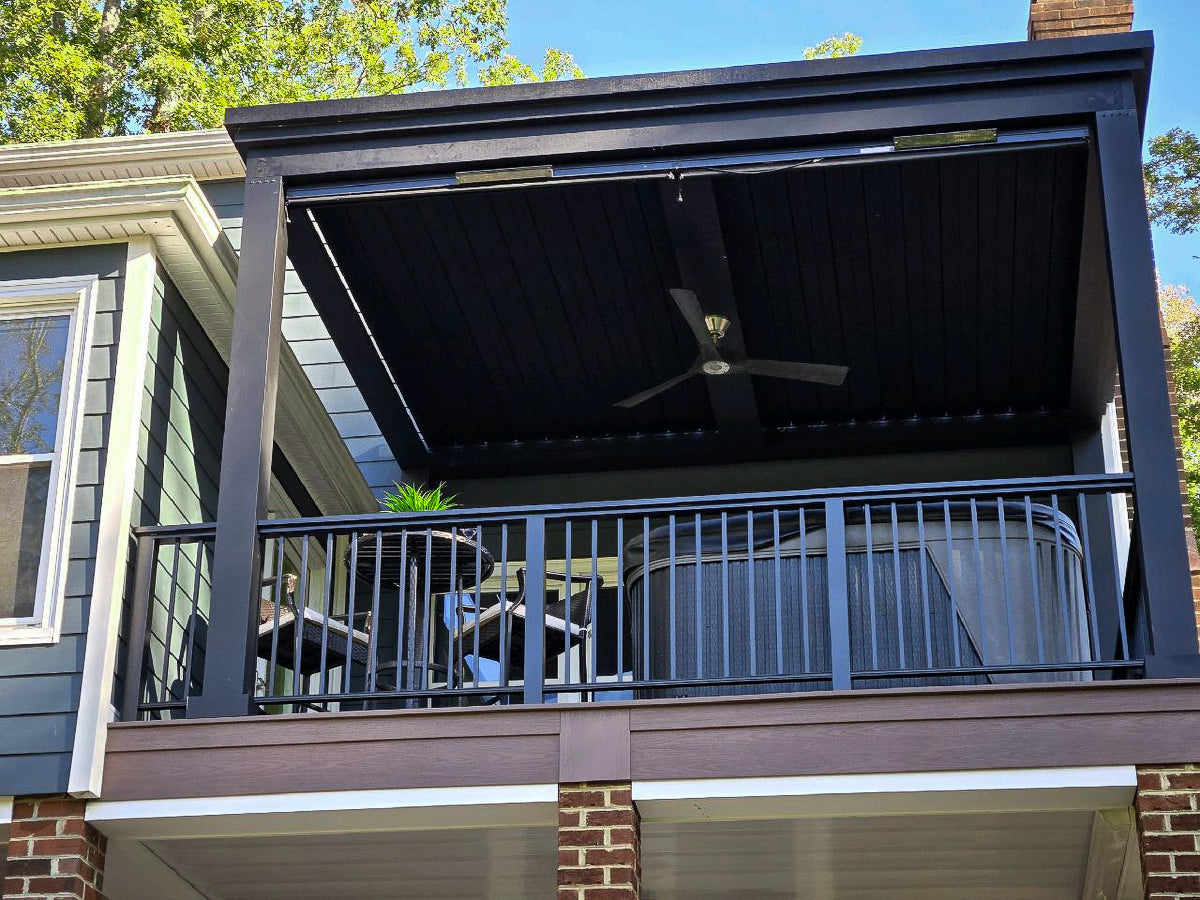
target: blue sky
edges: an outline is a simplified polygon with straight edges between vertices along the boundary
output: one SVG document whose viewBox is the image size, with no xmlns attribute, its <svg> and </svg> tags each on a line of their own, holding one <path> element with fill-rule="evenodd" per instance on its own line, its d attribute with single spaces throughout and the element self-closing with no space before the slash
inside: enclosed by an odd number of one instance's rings
<svg viewBox="0 0 1200 900">
<path fill-rule="evenodd" d="M 611 75 L 798 59 L 804 49 L 832 34 L 849 30 L 864 37 L 864 54 L 1025 39 L 1028 0 L 766 0 L 752 3 L 735 0 L 606 0 L 602 3 L 556 0 L 508 0 L 513 50 L 521 59 L 536 60 L 548 44 L 570 50 L 589 76 Z M 1196 0 L 1136 0 L 1135 28 L 1155 31 L 1156 50 L 1148 129 L 1152 136 L 1177 125 L 1200 132 L 1200 31 Z M 1183 283 L 1200 290 L 1200 234 L 1180 237 L 1157 230 L 1155 240 L 1160 277 L 1167 283 Z"/>
</svg>

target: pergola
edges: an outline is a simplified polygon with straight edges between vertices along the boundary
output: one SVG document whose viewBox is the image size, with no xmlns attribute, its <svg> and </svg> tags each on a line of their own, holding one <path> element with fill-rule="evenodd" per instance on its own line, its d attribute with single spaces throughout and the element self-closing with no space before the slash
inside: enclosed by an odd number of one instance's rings
<svg viewBox="0 0 1200 900">
<path fill-rule="evenodd" d="M 1168 674 L 1172 659 L 1193 656 L 1189 574 L 1139 155 L 1152 39 L 1137 33 L 713 70 L 233 109 L 225 122 L 247 164 L 244 225 L 225 432 L 205 684 L 190 715 L 246 710 L 251 671 L 248 625 L 259 583 L 259 531 L 270 475 L 285 260 L 290 257 L 401 465 L 440 477 L 621 468 L 675 461 L 718 462 L 933 447 L 993 446 L 1095 433 L 1119 371 L 1124 398 L 1145 591 L 1160 643 L 1147 651 L 1149 672 Z M 694 379 L 630 411 L 613 402 L 685 370 L 697 352 L 692 337 L 665 297 L 672 286 L 694 290 L 710 312 L 729 319 L 728 347 L 756 356 L 849 365 L 844 387 L 806 385 L 746 375 Z M 1099 447 L 1083 438 L 1080 453 L 1102 472 Z"/>
</svg>

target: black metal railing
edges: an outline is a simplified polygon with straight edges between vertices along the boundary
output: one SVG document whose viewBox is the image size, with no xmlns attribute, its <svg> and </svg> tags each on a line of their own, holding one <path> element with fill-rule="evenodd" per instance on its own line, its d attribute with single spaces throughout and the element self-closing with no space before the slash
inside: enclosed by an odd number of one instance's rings
<svg viewBox="0 0 1200 900">
<path fill-rule="evenodd" d="M 808 491 L 412 514 L 265 521 L 260 524 L 263 578 L 251 642 L 258 660 L 254 704 L 263 711 L 336 710 L 580 701 L 879 687 L 1073 680 L 1135 676 L 1144 639 L 1141 594 L 1125 586 L 1129 542 L 1123 505 L 1133 490 L 1131 476 L 1113 475 Z M 202 685 L 214 526 L 140 528 L 130 616 L 127 690 L 125 717 L 179 716 Z"/>
</svg>

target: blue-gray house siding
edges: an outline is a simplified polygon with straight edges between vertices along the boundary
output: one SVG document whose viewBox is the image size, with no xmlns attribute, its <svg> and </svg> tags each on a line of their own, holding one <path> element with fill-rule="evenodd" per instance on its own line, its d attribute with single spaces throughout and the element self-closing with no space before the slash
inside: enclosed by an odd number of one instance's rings
<svg viewBox="0 0 1200 900">
<path fill-rule="evenodd" d="M 400 478 L 400 469 L 334 344 L 290 263 L 286 269 L 283 323 L 283 333 L 348 447 L 368 485 L 378 495 Z M 237 181 L 206 182 L 202 187 L 219 218 L 226 234 L 235 248 L 240 248 L 244 183 Z"/>
<path fill-rule="evenodd" d="M 74 735 L 94 570 L 102 481 L 105 467 L 127 249 L 125 243 L 0 253 L 0 281 L 99 274 L 100 282 L 93 340 L 89 353 L 83 429 L 68 547 L 69 561 L 60 642 L 48 645 L 0 647 L 0 795 L 52 792 L 66 790 Z"/>
</svg>

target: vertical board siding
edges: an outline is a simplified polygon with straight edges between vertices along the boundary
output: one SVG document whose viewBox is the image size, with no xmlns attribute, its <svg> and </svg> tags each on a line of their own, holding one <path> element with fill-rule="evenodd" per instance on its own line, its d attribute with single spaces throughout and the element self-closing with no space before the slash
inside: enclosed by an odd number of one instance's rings
<svg viewBox="0 0 1200 900">
<path fill-rule="evenodd" d="M 377 496 L 401 478 L 400 468 L 357 388 L 316 310 L 289 261 L 286 271 L 283 322 L 283 334 L 305 371 L 322 402 L 348 446 L 366 481 Z M 207 182 L 201 186 L 217 214 L 225 233 L 235 248 L 240 250 L 243 182 L 239 181 Z"/>
<path fill-rule="evenodd" d="M 67 552 L 68 566 L 60 641 L 52 645 L 0 647 L 0 795 L 61 792 L 67 787 L 84 655 L 86 624 L 90 606 L 103 471 L 105 467 L 127 249 L 124 243 L 0 253 L 0 281 L 98 274 L 100 282 L 92 345 L 88 351 L 88 376 L 85 392 L 83 430 Z"/>
</svg>

